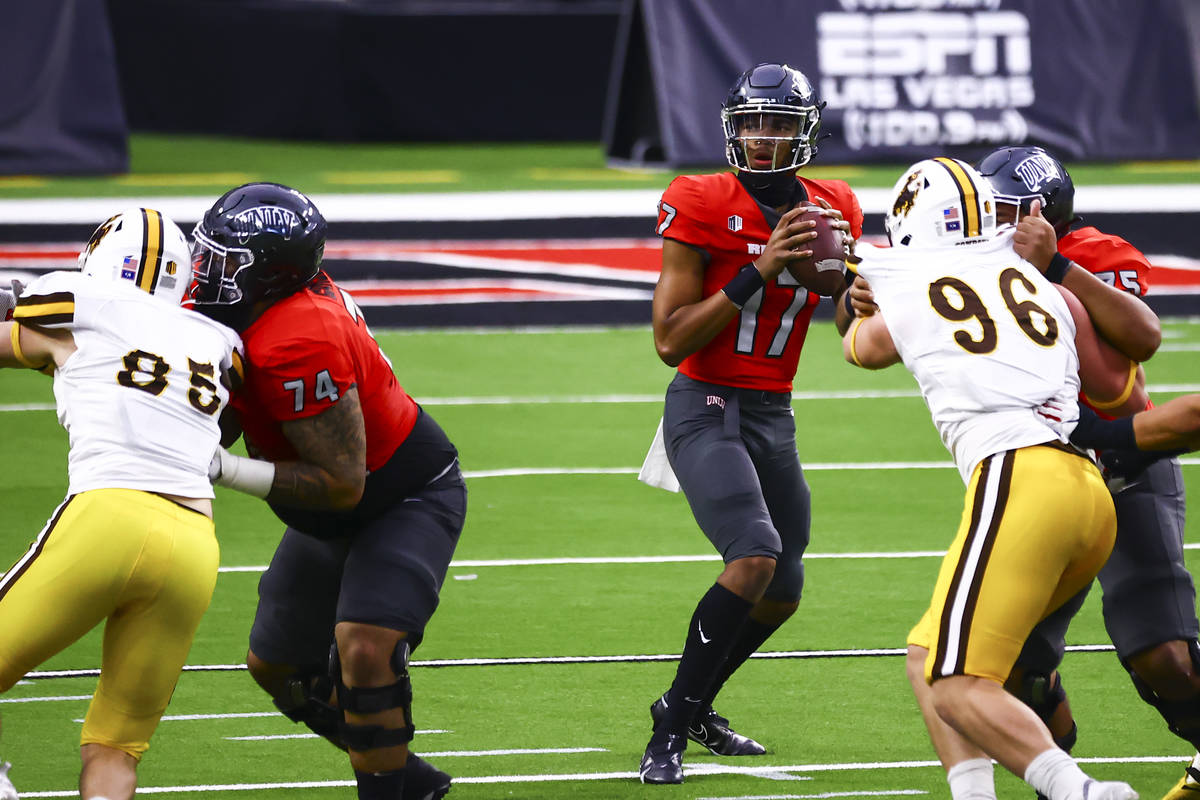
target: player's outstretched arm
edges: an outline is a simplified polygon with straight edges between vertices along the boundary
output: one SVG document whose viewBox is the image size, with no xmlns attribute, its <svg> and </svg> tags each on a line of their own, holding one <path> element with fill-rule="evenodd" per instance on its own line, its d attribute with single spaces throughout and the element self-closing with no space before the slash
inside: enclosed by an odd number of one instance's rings
<svg viewBox="0 0 1200 800">
<path fill-rule="evenodd" d="M 881 315 L 876 314 L 869 317 L 858 317 L 843 337 L 843 355 L 848 362 L 867 369 L 881 369 L 900 362 L 900 356 L 889 331 Z"/>
<path fill-rule="evenodd" d="M 1041 202 L 1035 199 L 1030 212 L 1017 223 L 1013 239 L 1014 250 L 1051 279 L 1069 289 L 1082 303 L 1100 334 L 1128 358 L 1139 363 L 1148 360 L 1156 352 L 1161 341 L 1161 326 L 1155 313 L 1138 297 L 1109 285 L 1082 267 L 1057 253 L 1057 237 L 1051 224 L 1041 216 Z"/>
<path fill-rule="evenodd" d="M 1142 450 L 1191 450 L 1200 449 L 1200 394 L 1191 394 L 1176 398 L 1158 407 L 1141 412 L 1133 417 L 1133 429 L 1138 448 Z"/>
</svg>

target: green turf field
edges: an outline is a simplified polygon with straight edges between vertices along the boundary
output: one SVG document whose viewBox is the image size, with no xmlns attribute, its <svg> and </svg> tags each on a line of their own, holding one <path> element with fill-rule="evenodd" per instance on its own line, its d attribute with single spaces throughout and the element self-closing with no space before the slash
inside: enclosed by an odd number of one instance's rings
<svg viewBox="0 0 1200 800">
<path fill-rule="evenodd" d="M 291 185 L 313 195 L 337 192 L 415 192 L 664 188 L 674 171 L 609 169 L 600 143 L 574 143 L 443 145 L 287 142 L 190 136 L 135 134 L 130 139 L 131 170 L 126 175 L 86 177 L 0 176 L 0 198 L 195 195 L 218 195 L 233 185 L 256 180 L 270 180 Z M 1147 183 L 1200 183 L 1200 161 L 1111 164 L 1067 164 L 1077 186 Z M 826 165 L 819 159 L 802 172 L 809 178 L 837 178 L 849 181 L 855 188 L 890 187 L 907 164 L 875 165 Z M 716 171 L 725 165 L 713 165 L 685 171 Z"/>
<path fill-rule="evenodd" d="M 845 365 L 831 324 L 814 324 L 797 379 L 799 446 L 814 496 L 813 540 L 801 610 L 765 648 L 786 657 L 753 659 L 735 676 L 716 704 L 740 729 L 769 745 L 761 759 L 718 759 L 689 749 L 681 788 L 638 785 L 635 770 L 649 734 L 648 706 L 668 684 L 691 609 L 720 569 L 681 496 L 645 487 L 633 478 L 656 426 L 669 369 L 656 361 L 648 328 L 511 332 L 438 331 L 379 333 L 403 383 L 445 427 L 460 448 L 471 494 L 467 524 L 436 615 L 414 659 L 416 749 L 457 777 L 451 798 L 479 800 L 506 798 L 810 798 L 905 795 L 948 796 L 895 652 L 928 600 L 939 559 L 957 524 L 963 488 L 905 371 L 870 373 Z M 343 755 L 278 715 L 242 669 L 186 671 L 140 771 L 142 789 L 171 797 L 351 799 L 353 778 Z M 1111 652 L 1071 652 L 1063 669 L 1081 731 L 1076 753 L 1096 777 L 1127 780 L 1147 798 L 1157 798 L 1176 780 L 1190 751 L 1139 698 Z M 65 437 L 53 418 L 48 378 L 9 370 L 0 382 L 0 456 L 9 467 L 0 490 L 0 561 L 8 564 L 20 555 L 65 492 Z M 75 792 L 79 724 L 95 682 L 93 676 L 27 680 L 0 699 L 5 728 L 0 750 L 23 797 L 67 797 Z M 258 576 L 282 530 L 263 503 L 221 489 L 216 507 L 223 571 L 188 662 L 194 667 L 242 664 Z M 1165 325 L 1164 347 L 1147 367 L 1150 383 L 1179 389 L 1199 383 L 1200 324 L 1175 320 Z M 41 670 L 86 670 L 99 665 L 99 637 L 95 632 L 44 665 Z M 1071 629 L 1071 645 L 1107 644 L 1094 596 Z M 997 769 L 998 791 L 1002 797 L 1033 798 L 1026 786 Z M 921 462 L 929 468 L 892 469 L 896 462 Z M 1189 461 L 1184 475 L 1200 486 L 1197 468 Z M 1194 523 L 1186 539 L 1200 544 Z"/>
</svg>

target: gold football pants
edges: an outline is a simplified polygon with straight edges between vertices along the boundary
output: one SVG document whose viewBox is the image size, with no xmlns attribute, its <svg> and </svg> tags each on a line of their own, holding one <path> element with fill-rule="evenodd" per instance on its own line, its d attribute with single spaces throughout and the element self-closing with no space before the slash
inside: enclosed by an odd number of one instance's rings
<svg viewBox="0 0 1200 800">
<path fill-rule="evenodd" d="M 28 551 L 0 580 L 0 692 L 9 690 L 24 675 L 105 620 L 100 678 L 83 726 L 81 744 L 99 743 L 140 758 L 170 699 L 199 622 L 210 601 L 216 580 L 219 555 L 211 519 L 152 493 L 121 489 L 102 489 L 71 496 L 60 507 Z"/>
<path fill-rule="evenodd" d="M 909 643 L 930 649 L 925 668 L 926 681 L 963 673 L 1004 683 L 1033 626 L 1092 581 L 1109 555 L 1114 542 L 1116 523 L 1113 502 L 1096 466 L 1083 457 L 1053 444 L 1032 446 L 996 454 L 979 462 L 967 490 L 962 520 L 957 534 L 942 562 L 931 605 L 909 636 Z"/>
</svg>

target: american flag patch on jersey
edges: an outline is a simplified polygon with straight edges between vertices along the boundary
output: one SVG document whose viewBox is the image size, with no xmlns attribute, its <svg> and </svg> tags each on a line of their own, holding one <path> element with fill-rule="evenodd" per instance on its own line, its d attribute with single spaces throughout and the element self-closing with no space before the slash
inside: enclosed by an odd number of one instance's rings
<svg viewBox="0 0 1200 800">
<path fill-rule="evenodd" d="M 943 219 L 946 232 L 960 230 L 961 224 L 959 217 L 958 209 L 956 207 L 943 210 Z"/>
</svg>

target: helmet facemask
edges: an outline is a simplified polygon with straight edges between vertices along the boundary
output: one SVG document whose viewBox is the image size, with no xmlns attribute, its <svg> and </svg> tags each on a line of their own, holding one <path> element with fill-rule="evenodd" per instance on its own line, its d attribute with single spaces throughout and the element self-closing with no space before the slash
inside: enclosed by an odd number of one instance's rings
<svg viewBox="0 0 1200 800">
<path fill-rule="evenodd" d="M 237 278 L 255 262 L 254 253 L 247 248 L 223 246 L 208 236 L 202 229 L 202 223 L 198 223 L 194 229 L 191 255 L 194 283 L 192 298 L 199 305 L 233 305 L 239 303 L 245 298 Z"/>
<path fill-rule="evenodd" d="M 820 124 L 820 110 L 818 106 L 797 107 L 766 103 L 750 103 L 722 109 L 721 116 L 726 138 L 726 153 L 728 162 L 738 170 L 757 173 L 791 172 L 808 163 L 816 153 L 816 139 Z M 756 152 L 762 151 L 771 147 L 770 164 L 761 163 L 755 157 Z"/>
</svg>

